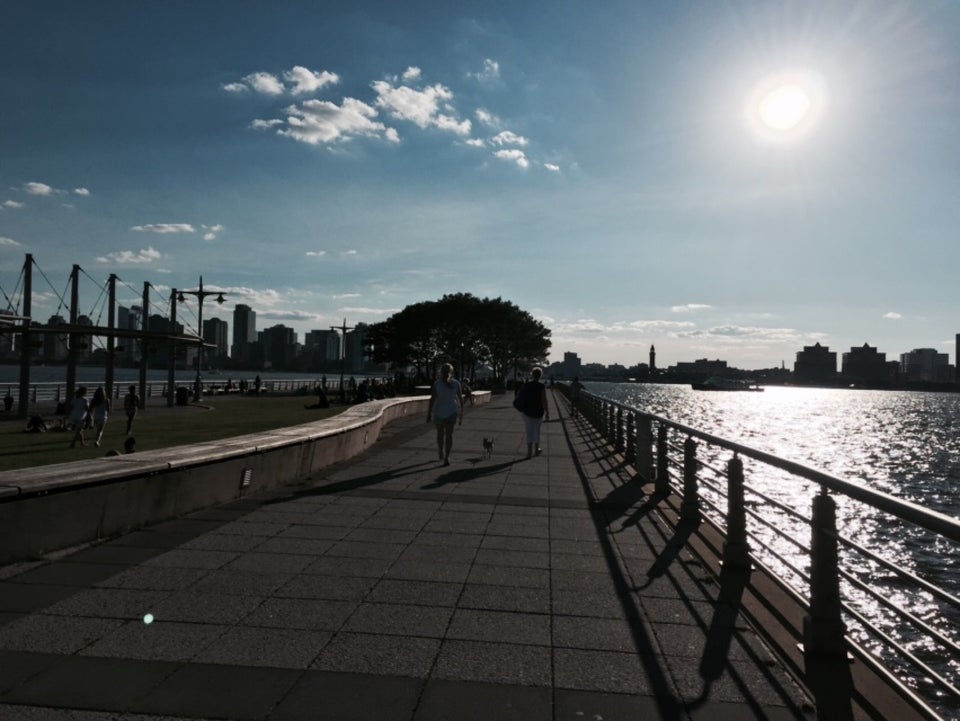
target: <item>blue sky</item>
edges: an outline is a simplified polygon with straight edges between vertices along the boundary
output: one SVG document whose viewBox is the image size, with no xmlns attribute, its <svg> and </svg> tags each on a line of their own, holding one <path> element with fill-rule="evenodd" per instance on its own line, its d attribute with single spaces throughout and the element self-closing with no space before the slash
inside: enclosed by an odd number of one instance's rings
<svg viewBox="0 0 960 721">
<path fill-rule="evenodd" d="M 552 329 L 554 360 L 573 350 L 586 362 L 635 364 L 656 344 L 659 366 L 708 356 L 750 369 L 792 363 L 800 347 L 819 341 L 840 352 L 867 342 L 894 358 L 915 347 L 935 347 L 954 358 L 960 233 L 960 3 L 938 0 L 694 2 L 389 2 L 10 0 L 3 5 L 0 42 L 0 289 L 12 294 L 26 253 L 32 253 L 45 278 L 35 277 L 34 315 L 43 321 L 57 310 L 73 262 L 83 267 L 81 311 L 91 315 L 109 273 L 121 278 L 120 303 L 133 305 L 148 280 L 160 313 L 171 287 L 223 289 L 229 302 L 203 310 L 232 322 L 232 305 L 245 302 L 257 311 L 259 329 L 282 323 L 300 332 L 384 319 L 404 306 L 458 291 L 511 300 Z"/>
</svg>

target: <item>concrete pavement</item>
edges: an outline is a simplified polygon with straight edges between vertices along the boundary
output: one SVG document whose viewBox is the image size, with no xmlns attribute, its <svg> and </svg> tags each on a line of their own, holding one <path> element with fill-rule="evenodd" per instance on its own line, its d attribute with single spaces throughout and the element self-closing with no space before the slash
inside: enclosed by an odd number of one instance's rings
<svg viewBox="0 0 960 721">
<path fill-rule="evenodd" d="M 438 463 L 433 429 L 420 417 L 393 423 L 369 452 L 316 478 L 267 496 L 249 497 L 44 561 L 3 569 L 0 581 L 0 719 L 7 721 L 111 721 L 204 719 L 415 721 L 641 719 L 684 720 L 810 719 L 815 716 L 806 695 L 755 633 L 731 609 L 719 603 L 716 579 L 683 546 L 668 515 L 634 482 L 588 427 L 566 417 L 544 424 L 543 455 L 527 461 L 521 423 L 506 396 L 468 410 L 447 468 Z M 493 457 L 482 458 L 482 438 L 494 439 Z M 555 420 L 562 411 L 551 399 L 551 414 Z"/>
</svg>

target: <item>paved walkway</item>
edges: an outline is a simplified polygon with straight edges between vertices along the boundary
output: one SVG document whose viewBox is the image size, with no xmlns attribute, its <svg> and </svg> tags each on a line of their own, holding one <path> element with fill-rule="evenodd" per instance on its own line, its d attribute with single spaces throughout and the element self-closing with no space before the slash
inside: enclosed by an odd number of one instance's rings
<svg viewBox="0 0 960 721">
<path fill-rule="evenodd" d="M 544 424 L 544 455 L 526 461 L 520 420 L 504 396 L 469 410 L 456 435 L 451 467 L 437 463 L 434 430 L 419 417 L 392 424 L 369 452 L 313 481 L 269 496 L 250 498 L 142 530 L 44 563 L 5 569 L 0 580 L 0 717 L 5 721 L 223 719 L 403 721 L 551 721 L 811 719 L 813 715 L 803 693 L 746 625 L 713 601 L 717 587 L 687 552 L 670 544 L 674 529 L 634 484 L 627 485 L 589 429 L 566 417 Z M 482 458 L 482 438 L 494 438 L 493 457 Z"/>
</svg>

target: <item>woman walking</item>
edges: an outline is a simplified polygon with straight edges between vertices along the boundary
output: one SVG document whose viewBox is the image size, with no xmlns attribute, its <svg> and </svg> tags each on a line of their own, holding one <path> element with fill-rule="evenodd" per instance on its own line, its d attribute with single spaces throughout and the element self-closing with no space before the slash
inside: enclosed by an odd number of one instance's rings
<svg viewBox="0 0 960 721">
<path fill-rule="evenodd" d="M 450 464 L 449 459 L 452 446 L 454 428 L 458 420 L 462 425 L 463 405 L 462 390 L 460 382 L 453 378 L 453 366 L 449 363 L 444 363 L 441 367 L 441 376 L 433 385 L 428 407 L 427 418 L 428 423 L 433 418 L 437 431 L 437 442 L 439 458 L 445 467 Z"/>
<path fill-rule="evenodd" d="M 85 446 L 83 434 L 84 427 L 88 420 L 89 410 L 89 406 L 86 396 L 87 390 L 85 386 L 79 386 L 76 391 L 75 395 L 70 404 L 68 418 L 72 428 L 74 429 L 74 435 L 70 447 L 73 448 L 79 439 L 81 447 Z"/>
<path fill-rule="evenodd" d="M 542 374 L 542 368 L 536 367 L 531 372 L 532 379 L 524 384 L 520 389 L 515 400 L 515 406 L 521 411 L 527 442 L 527 458 L 541 454 L 540 437 L 541 422 L 545 419 L 549 420 L 549 413 L 546 396 L 546 388 L 540 381 Z"/>
<path fill-rule="evenodd" d="M 104 392 L 102 386 L 98 386 L 90 403 L 90 413 L 92 417 L 96 436 L 95 446 L 100 447 L 110 407 L 110 402 Z"/>
</svg>

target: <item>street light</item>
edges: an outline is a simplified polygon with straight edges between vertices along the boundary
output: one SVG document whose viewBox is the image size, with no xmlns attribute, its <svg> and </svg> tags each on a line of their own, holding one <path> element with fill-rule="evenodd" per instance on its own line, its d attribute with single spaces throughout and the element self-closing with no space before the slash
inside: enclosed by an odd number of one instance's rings
<svg viewBox="0 0 960 721">
<path fill-rule="evenodd" d="M 202 317 L 203 302 L 206 297 L 211 296 L 217 296 L 216 300 L 219 304 L 223 304 L 225 300 L 224 294 L 219 291 L 204 291 L 202 277 L 200 276 L 198 290 L 185 290 L 179 291 L 178 302 L 185 302 L 185 295 L 191 295 L 197 297 L 198 301 L 198 328 L 199 344 L 197 360 L 197 366 L 194 391 L 194 401 L 200 401 L 202 394 L 202 383 L 201 376 L 204 342 L 203 336 Z"/>
</svg>

